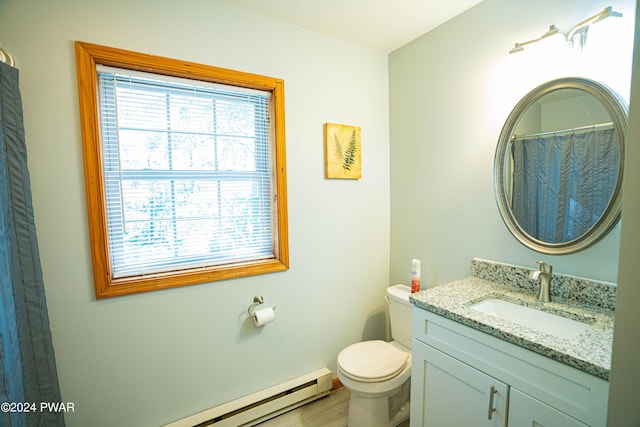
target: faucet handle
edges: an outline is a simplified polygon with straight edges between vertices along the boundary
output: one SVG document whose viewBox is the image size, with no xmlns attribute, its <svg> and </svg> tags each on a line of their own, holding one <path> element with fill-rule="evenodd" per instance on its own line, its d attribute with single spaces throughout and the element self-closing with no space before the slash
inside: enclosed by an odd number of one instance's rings
<svg viewBox="0 0 640 427">
<path fill-rule="evenodd" d="M 552 271 L 552 266 L 543 261 L 537 261 L 540 267 L 540 271 L 544 273 L 551 273 Z"/>
</svg>

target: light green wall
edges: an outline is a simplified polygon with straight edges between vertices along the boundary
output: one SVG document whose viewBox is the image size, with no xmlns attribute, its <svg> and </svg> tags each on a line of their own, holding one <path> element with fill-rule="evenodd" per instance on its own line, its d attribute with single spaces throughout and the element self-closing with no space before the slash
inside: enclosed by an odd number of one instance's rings
<svg viewBox="0 0 640 427">
<path fill-rule="evenodd" d="M 600 0 L 548 0 L 532 2 L 528 0 L 486 0 L 464 13 L 390 54 L 391 202 L 391 282 L 407 281 L 411 258 L 422 259 L 423 285 L 434 286 L 469 275 L 469 260 L 475 257 L 535 268 L 538 259 L 554 266 L 554 272 L 617 283 L 620 236 L 620 225 L 594 247 L 575 254 L 560 256 L 546 256 L 525 248 L 509 234 L 499 215 L 493 193 L 493 161 L 497 139 L 508 114 L 522 96 L 538 85 L 553 78 L 576 75 L 602 81 L 628 100 L 630 89 L 635 0 L 620 0 L 611 2 L 613 9 L 624 13 L 624 18 L 610 18 L 592 27 L 584 54 L 555 53 L 553 48 L 539 45 L 518 54 L 507 54 L 515 43 L 539 37 L 554 23 L 565 33 L 575 24 L 603 9 L 605 5 Z"/>
<path fill-rule="evenodd" d="M 0 41 L 15 57 L 19 68 L 36 222 L 51 324 L 63 399 L 75 403 L 75 413 L 66 415 L 68 427 L 157 426 L 326 366 L 334 371 L 337 353 L 347 345 L 365 338 L 386 337 L 384 292 L 389 276 L 389 180 L 388 75 L 387 54 L 237 10 L 210 0 L 169 1 L 165 0 L 62 0 L 53 2 L 33 0 L 0 0 Z M 85 197 L 73 41 L 83 41 L 277 77 L 285 79 L 290 249 L 291 269 L 286 272 L 96 301 L 94 296 Z M 324 180 L 324 122 L 351 124 L 362 127 L 363 177 L 359 181 Z M 257 293 L 264 295 L 267 304 L 277 306 L 275 322 L 256 330 L 245 312 Z"/>
</svg>

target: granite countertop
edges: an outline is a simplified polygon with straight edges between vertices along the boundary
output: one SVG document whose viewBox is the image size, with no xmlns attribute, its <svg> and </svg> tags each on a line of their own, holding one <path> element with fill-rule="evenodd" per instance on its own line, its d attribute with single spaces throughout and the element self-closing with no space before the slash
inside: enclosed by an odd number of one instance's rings
<svg viewBox="0 0 640 427">
<path fill-rule="evenodd" d="M 486 333 L 571 366 L 608 381 L 611 365 L 611 356 L 613 337 L 614 313 L 610 308 L 582 303 L 557 297 L 554 301 L 547 303 L 538 302 L 535 293 L 515 285 L 508 285 L 474 275 L 465 279 L 434 287 L 411 295 L 410 300 L 416 306 Z M 498 298 L 591 324 L 589 328 L 574 339 L 564 339 L 541 332 L 471 309 L 470 306 L 487 298 Z M 487 266 L 483 264 L 481 270 Z M 491 268 L 496 267 L 488 264 Z"/>
</svg>

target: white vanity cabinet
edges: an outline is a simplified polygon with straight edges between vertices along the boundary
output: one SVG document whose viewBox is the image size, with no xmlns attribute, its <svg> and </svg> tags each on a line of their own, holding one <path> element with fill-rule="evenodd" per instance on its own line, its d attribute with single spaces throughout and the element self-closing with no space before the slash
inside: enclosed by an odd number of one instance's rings
<svg viewBox="0 0 640 427">
<path fill-rule="evenodd" d="M 516 427 L 549 426 L 570 427 L 583 427 L 587 425 L 582 423 L 528 395 L 513 387 L 509 390 L 509 427 Z"/>
<path fill-rule="evenodd" d="M 414 306 L 413 313 L 411 427 L 467 427 L 487 426 L 520 427 L 543 426 L 548 427 L 605 426 L 608 397 L 608 382 L 602 379 L 475 329 Z"/>
<path fill-rule="evenodd" d="M 413 341 L 412 359 L 420 362 L 412 365 L 412 380 L 421 383 L 421 393 L 412 393 L 411 426 L 451 426 L 506 427 L 508 386 L 476 369 L 423 343 Z M 421 406 L 421 411 L 414 411 L 413 406 Z"/>
</svg>

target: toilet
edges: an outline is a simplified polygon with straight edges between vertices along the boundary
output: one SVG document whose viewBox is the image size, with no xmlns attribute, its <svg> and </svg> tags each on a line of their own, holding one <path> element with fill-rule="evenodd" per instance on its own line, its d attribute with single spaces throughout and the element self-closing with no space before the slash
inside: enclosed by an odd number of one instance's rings
<svg viewBox="0 0 640 427">
<path fill-rule="evenodd" d="M 351 391 L 348 414 L 348 427 L 383 427 L 396 426 L 409 418 L 411 361 L 411 303 L 409 302 L 410 288 L 404 285 L 396 285 L 388 288 L 385 296 L 389 305 L 392 341 L 388 342 L 378 340 L 364 341 L 350 345 L 339 353 L 337 363 L 337 375 L 344 387 Z"/>
</svg>

